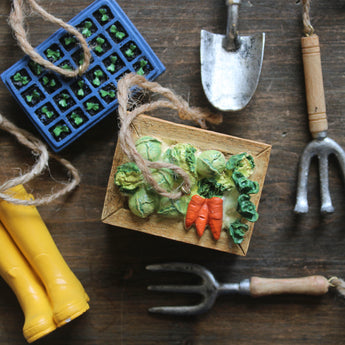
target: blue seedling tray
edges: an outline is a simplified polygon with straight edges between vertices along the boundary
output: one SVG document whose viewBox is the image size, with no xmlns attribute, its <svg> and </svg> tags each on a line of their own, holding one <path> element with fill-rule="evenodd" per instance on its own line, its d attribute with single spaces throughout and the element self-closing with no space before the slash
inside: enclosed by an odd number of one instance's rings
<svg viewBox="0 0 345 345">
<path fill-rule="evenodd" d="M 134 72 L 144 75 L 149 80 L 153 80 L 166 70 L 163 65 L 120 7 L 114 0 L 97 0 L 76 16 L 69 23 L 81 31 L 92 49 L 92 61 L 88 70 L 83 76 L 77 79 L 69 79 L 45 69 L 35 63 L 27 56 L 20 60 L 7 70 L 1 74 L 1 78 L 17 101 L 22 107 L 40 133 L 55 152 L 62 150 L 115 109 L 119 105 L 116 96 L 117 82 L 125 73 Z M 76 39 L 64 30 L 60 29 L 36 48 L 37 52 L 58 66 L 75 69 L 82 63 L 83 55 L 82 49 Z"/>
</svg>

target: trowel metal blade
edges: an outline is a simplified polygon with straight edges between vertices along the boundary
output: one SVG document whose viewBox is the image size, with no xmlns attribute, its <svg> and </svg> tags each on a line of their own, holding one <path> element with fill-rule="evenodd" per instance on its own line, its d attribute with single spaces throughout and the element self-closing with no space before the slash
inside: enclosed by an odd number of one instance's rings
<svg viewBox="0 0 345 345">
<path fill-rule="evenodd" d="M 222 45 L 224 35 L 210 33 L 205 30 L 201 30 L 201 36 L 200 54 L 201 62 L 201 78 L 204 91 L 209 101 L 213 106 L 222 111 L 238 111 L 244 108 L 248 104 L 254 93 L 257 87 L 261 71 L 264 52 L 265 34 L 257 34 L 250 36 L 238 36 L 240 46 L 235 52 L 229 52 L 224 49 Z"/>
</svg>

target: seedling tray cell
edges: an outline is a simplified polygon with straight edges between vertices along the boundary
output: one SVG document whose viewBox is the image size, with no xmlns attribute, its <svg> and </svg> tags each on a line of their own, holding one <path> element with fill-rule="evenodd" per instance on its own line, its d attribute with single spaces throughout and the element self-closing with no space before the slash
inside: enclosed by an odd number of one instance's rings
<svg viewBox="0 0 345 345">
<path fill-rule="evenodd" d="M 57 152 L 69 145 L 81 135 L 118 107 L 118 101 L 116 95 L 118 81 L 125 73 L 134 72 L 144 76 L 149 80 L 153 80 L 164 72 L 165 68 L 153 51 L 117 3 L 113 0 L 97 0 L 81 12 L 69 22 L 81 32 L 90 46 L 92 57 L 89 69 L 82 77 L 70 79 L 45 69 L 26 56 L 1 74 L 2 80 L 38 130 L 53 150 Z M 58 66 L 67 69 L 76 69 L 83 61 L 83 52 L 78 41 L 63 29 L 60 29 L 35 49 L 42 56 Z"/>
</svg>

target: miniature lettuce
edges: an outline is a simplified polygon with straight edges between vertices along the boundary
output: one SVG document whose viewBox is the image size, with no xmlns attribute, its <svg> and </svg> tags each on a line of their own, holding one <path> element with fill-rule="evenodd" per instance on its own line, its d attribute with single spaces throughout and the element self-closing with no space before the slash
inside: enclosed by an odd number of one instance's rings
<svg viewBox="0 0 345 345">
<path fill-rule="evenodd" d="M 259 216 L 256 210 L 255 206 L 250 200 L 250 196 L 246 194 L 241 194 L 238 198 L 238 203 L 237 210 L 239 214 L 240 214 L 246 219 L 251 222 L 256 222 Z"/>
<path fill-rule="evenodd" d="M 248 229 L 248 225 L 240 222 L 240 220 L 236 220 L 236 221 L 229 225 L 229 233 L 235 244 L 239 244 L 242 243 L 243 240 L 246 233 Z"/>
<path fill-rule="evenodd" d="M 197 150 L 195 147 L 190 144 L 186 143 L 179 143 L 168 149 L 165 151 L 163 159 L 169 163 L 177 165 L 183 169 L 188 173 L 195 175 L 196 173 L 196 158 L 195 154 Z"/>
<path fill-rule="evenodd" d="M 216 179 L 211 178 L 209 179 L 206 178 L 199 180 L 197 184 L 198 188 L 197 193 L 201 196 L 205 198 L 220 197 L 221 197 L 226 189 L 226 188 L 223 184 L 219 183 L 218 183 Z"/>
<path fill-rule="evenodd" d="M 259 185 L 256 181 L 252 181 L 248 179 L 239 171 L 235 170 L 232 175 L 232 178 L 237 188 L 241 194 L 254 194 L 258 193 L 259 189 Z"/>
<path fill-rule="evenodd" d="M 158 139 L 148 136 L 143 136 L 138 139 L 135 144 L 137 150 L 140 155 L 145 159 L 151 161 L 156 161 L 160 158 L 161 154 L 161 149 L 162 143 Z"/>
<path fill-rule="evenodd" d="M 146 190 L 145 187 L 140 187 L 134 194 L 129 197 L 128 204 L 129 208 L 133 214 L 142 218 L 145 218 L 151 215 L 156 210 L 157 204 L 157 195 L 151 192 Z"/>
<path fill-rule="evenodd" d="M 114 180 L 116 185 L 119 187 L 121 192 L 127 194 L 133 194 L 138 187 L 143 184 L 144 180 L 143 176 L 140 170 L 136 164 L 132 162 L 128 162 L 119 166 L 117 169 Z"/>
<path fill-rule="evenodd" d="M 214 150 L 208 150 L 202 152 L 197 159 L 197 172 L 201 178 L 202 177 L 209 178 L 219 176 L 225 169 L 226 165 L 226 161 L 224 156 L 221 152 Z"/>
<path fill-rule="evenodd" d="M 230 158 L 226 164 L 226 169 L 231 170 L 236 170 L 242 173 L 247 178 L 252 174 L 255 167 L 255 165 L 254 160 L 252 156 L 246 153 L 242 153 L 240 154 L 234 155 L 230 157 Z"/>
</svg>

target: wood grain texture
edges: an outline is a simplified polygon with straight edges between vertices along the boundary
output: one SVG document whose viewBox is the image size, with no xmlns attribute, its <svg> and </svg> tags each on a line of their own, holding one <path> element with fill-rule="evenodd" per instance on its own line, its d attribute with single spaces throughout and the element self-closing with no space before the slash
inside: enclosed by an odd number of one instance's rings
<svg viewBox="0 0 345 345">
<path fill-rule="evenodd" d="M 74 193 L 39 210 L 67 263 L 82 282 L 91 298 L 90 311 L 36 343 L 44 345 L 106 345 L 113 344 L 136 345 L 243 345 L 288 345 L 343 344 L 345 336 L 344 320 L 345 304 L 332 290 L 324 296 L 273 296 L 254 299 L 242 296 L 224 296 L 219 298 L 210 313 L 194 318 L 164 317 L 147 314 L 150 306 L 196 302 L 197 297 L 149 292 L 145 287 L 150 284 L 194 282 L 189 276 L 146 272 L 145 265 L 171 261 L 184 261 L 202 264 L 211 270 L 219 281 L 236 282 L 254 275 L 268 277 L 296 277 L 315 275 L 344 277 L 345 223 L 345 199 L 344 186 L 337 163 L 331 158 L 329 171 L 331 194 L 336 212 L 326 217 L 321 217 L 317 165 L 311 167 L 308 184 L 309 214 L 299 217 L 293 215 L 296 193 L 298 160 L 306 144 L 311 140 L 308 123 L 300 39 L 303 31 L 301 5 L 295 1 L 243 0 L 240 11 L 239 34 L 267 33 L 262 73 L 256 93 L 247 107 L 239 113 L 224 113 L 224 124 L 209 128 L 220 133 L 272 144 L 270 161 L 259 207 L 260 218 L 255 226 L 247 256 L 241 257 L 120 228 L 115 228 L 101 222 L 102 210 L 114 153 L 118 127 L 116 111 L 58 155 L 71 161 L 81 171 L 82 183 Z M 173 2 L 161 0 L 117 1 L 165 65 L 167 71 L 156 80 L 188 100 L 192 106 L 199 106 L 214 110 L 207 101 L 202 89 L 200 75 L 200 29 L 217 33 L 226 33 L 226 8 L 224 0 L 177 0 Z M 311 18 L 320 40 L 325 95 L 328 117 L 328 135 L 345 148 L 344 93 L 345 6 L 342 0 L 312 1 Z M 22 333 L 23 316 L 12 291 L 0 279 L 0 345 L 26 345 Z M 28 169 L 35 159 L 9 135 L 1 131 L 0 143 L 1 147 L 0 182 Z M 0 67 L 1 73 L 23 56 L 14 40 L 7 23 L 11 2 L 2 0 L 0 8 Z M 38 134 L 2 83 L 0 89 L 0 112 L 21 127 Z M 92 0 L 41 0 L 40 4 L 52 13 L 67 21 L 88 5 Z M 48 193 L 57 181 L 64 182 L 64 173 L 53 160 L 49 171 L 25 187 L 35 195 Z M 28 19 L 31 42 L 36 46 L 55 31 L 54 27 L 33 15 Z M 168 114 L 157 114 L 160 118 L 179 123 L 183 122 Z"/>
</svg>

